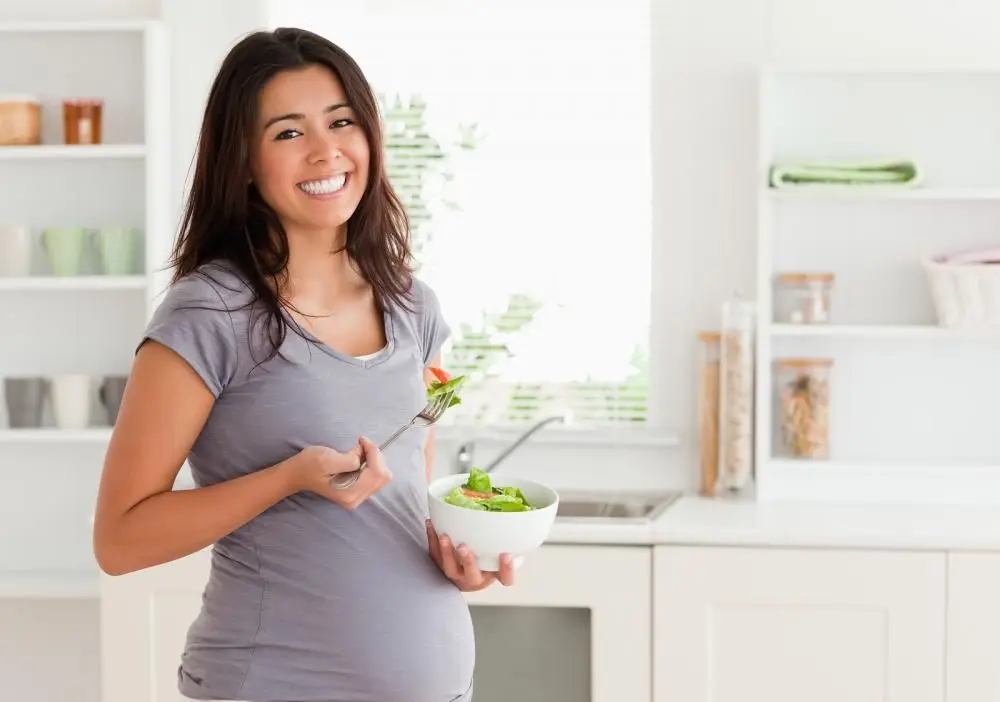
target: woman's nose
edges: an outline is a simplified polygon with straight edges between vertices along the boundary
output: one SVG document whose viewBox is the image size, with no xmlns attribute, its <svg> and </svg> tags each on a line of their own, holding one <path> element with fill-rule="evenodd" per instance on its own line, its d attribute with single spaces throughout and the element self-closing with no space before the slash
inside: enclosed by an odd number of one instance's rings
<svg viewBox="0 0 1000 702">
<path fill-rule="evenodd" d="M 329 132 L 325 132 L 316 135 L 311 138 L 310 145 L 310 162 L 314 162 L 332 161 L 341 157 L 342 153 L 339 141 L 335 135 Z"/>
</svg>

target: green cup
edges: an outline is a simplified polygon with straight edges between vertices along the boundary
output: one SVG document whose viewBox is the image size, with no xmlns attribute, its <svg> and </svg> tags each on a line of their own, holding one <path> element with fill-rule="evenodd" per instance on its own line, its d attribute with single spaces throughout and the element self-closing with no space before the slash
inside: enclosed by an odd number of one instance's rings
<svg viewBox="0 0 1000 702">
<path fill-rule="evenodd" d="M 133 273 L 137 246 L 138 232 L 135 228 L 125 227 L 107 227 L 97 230 L 96 235 L 97 243 L 103 272 L 108 275 L 125 275 Z"/>
<path fill-rule="evenodd" d="M 54 275 L 59 276 L 74 276 L 80 274 L 83 258 L 87 230 L 79 227 L 52 227 L 43 229 L 42 236 L 42 243 Z"/>
</svg>

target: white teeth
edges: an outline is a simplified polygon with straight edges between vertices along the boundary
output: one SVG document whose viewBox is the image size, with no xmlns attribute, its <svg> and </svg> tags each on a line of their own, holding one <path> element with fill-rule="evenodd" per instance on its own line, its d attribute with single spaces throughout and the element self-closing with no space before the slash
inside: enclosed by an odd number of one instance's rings
<svg viewBox="0 0 1000 702">
<path fill-rule="evenodd" d="M 346 181 L 346 174 L 340 174 L 329 179 L 300 183 L 298 187 L 309 194 L 329 194 L 340 190 L 344 185 Z"/>
</svg>

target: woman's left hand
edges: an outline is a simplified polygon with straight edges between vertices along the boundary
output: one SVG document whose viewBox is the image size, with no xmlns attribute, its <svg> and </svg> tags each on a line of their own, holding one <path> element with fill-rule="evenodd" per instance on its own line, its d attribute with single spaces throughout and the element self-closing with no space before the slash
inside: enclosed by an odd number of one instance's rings
<svg viewBox="0 0 1000 702">
<path fill-rule="evenodd" d="M 432 559 L 442 572 L 463 592 L 472 592 L 481 590 L 498 581 L 506 587 L 514 584 L 514 571 L 513 560 L 510 554 L 500 554 L 500 572 L 484 572 L 479 569 L 475 556 L 463 543 L 454 548 L 451 539 L 446 535 L 438 535 L 431 521 L 427 520 L 426 524 L 430 555 Z"/>
</svg>

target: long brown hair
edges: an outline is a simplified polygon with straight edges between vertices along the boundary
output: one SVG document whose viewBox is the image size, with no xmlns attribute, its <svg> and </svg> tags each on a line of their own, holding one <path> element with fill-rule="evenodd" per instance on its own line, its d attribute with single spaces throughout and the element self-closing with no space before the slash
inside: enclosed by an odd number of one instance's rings
<svg viewBox="0 0 1000 702">
<path fill-rule="evenodd" d="M 174 282 L 212 261 L 227 261 L 236 266 L 253 290 L 253 303 L 263 305 L 262 319 L 272 346 L 270 357 L 277 353 L 289 326 L 283 313 L 278 283 L 287 265 L 289 252 L 287 235 L 275 212 L 266 204 L 251 181 L 251 141 L 257 119 L 259 93 L 277 73 L 319 65 L 328 68 L 339 80 L 368 141 L 370 156 L 368 180 L 365 191 L 347 226 L 346 251 L 371 286 L 382 309 L 391 303 L 408 308 L 412 277 L 409 221 L 401 200 L 391 187 L 385 167 L 384 147 L 378 103 L 371 87 L 355 60 L 339 46 L 312 32 L 296 28 L 280 28 L 270 32 L 257 31 L 240 40 L 226 56 L 211 87 L 199 136 L 195 172 L 171 260 Z"/>
</svg>

